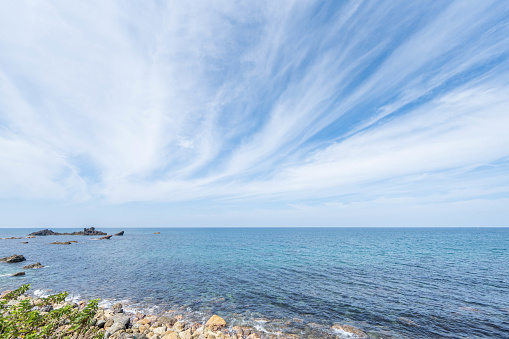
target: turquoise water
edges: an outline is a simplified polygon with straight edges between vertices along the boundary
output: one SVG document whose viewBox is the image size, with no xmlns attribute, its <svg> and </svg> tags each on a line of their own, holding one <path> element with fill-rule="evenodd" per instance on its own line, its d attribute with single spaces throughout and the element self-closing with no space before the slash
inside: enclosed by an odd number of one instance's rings
<svg viewBox="0 0 509 339">
<path fill-rule="evenodd" d="M 302 337 L 333 337 L 337 335 L 329 328 L 334 323 L 355 325 L 376 338 L 509 338 L 509 228 L 267 228 L 235 229 L 228 228 L 204 229 L 140 229 L 125 229 L 124 237 L 114 237 L 109 241 L 93 241 L 83 236 L 58 236 L 19 240 L 0 240 L 0 257 L 22 253 L 28 261 L 18 264 L 0 263 L 0 290 L 31 282 L 33 290 L 69 291 L 84 298 L 101 297 L 107 301 L 124 300 L 134 308 L 151 309 L 158 312 L 178 308 L 193 318 L 205 319 L 213 313 L 221 315 L 231 324 L 251 324 L 269 332 L 280 331 L 297 334 Z M 26 277 L 10 277 L 6 275 L 20 271 L 22 266 L 38 261 L 49 267 L 38 270 L 27 270 Z M 0 237 L 21 236 L 30 233 L 32 229 L 0 229 Z M 78 240 L 78 245 L 47 245 L 54 240 Z M 100 229 L 112 235 L 121 229 Z M 74 228 L 59 232 L 79 230 Z"/>
</svg>

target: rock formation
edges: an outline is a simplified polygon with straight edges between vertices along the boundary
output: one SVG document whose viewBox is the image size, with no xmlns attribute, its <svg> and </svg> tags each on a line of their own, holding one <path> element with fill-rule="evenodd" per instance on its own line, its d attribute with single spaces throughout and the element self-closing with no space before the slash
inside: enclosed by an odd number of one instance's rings
<svg viewBox="0 0 509 339">
<path fill-rule="evenodd" d="M 19 255 L 15 254 L 8 257 L 0 258 L 0 262 L 12 263 L 21 262 L 26 260 L 23 255 Z"/>
<path fill-rule="evenodd" d="M 113 235 L 116 236 L 123 236 L 124 235 L 124 231 L 120 231 L 122 232 L 119 232 Z"/>
<path fill-rule="evenodd" d="M 24 266 L 23 265 L 23 269 L 34 269 L 43 268 L 44 266 L 39 263 L 41 262 L 37 262 L 37 263 Z"/>
<path fill-rule="evenodd" d="M 107 235 L 107 233 L 101 231 L 97 231 L 94 227 L 89 227 L 91 228 L 86 228 L 85 227 L 83 231 L 78 231 L 70 233 L 60 233 L 47 229 L 31 233 L 29 236 L 39 236 L 58 235 L 84 235 L 88 236 L 99 235 Z"/>
</svg>

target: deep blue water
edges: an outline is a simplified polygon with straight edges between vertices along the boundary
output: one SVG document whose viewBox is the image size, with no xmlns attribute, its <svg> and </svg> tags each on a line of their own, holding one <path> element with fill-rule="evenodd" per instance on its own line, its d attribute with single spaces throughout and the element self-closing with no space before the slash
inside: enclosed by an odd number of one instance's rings
<svg viewBox="0 0 509 339">
<path fill-rule="evenodd" d="M 191 316 L 205 319 L 213 313 L 223 316 L 229 324 L 254 324 L 268 331 L 280 330 L 306 337 L 334 337 L 329 327 L 334 323 L 355 325 L 377 338 L 509 338 L 509 228 L 335 228 L 169 229 L 125 229 L 124 237 L 114 237 L 109 241 L 90 241 L 91 237 L 77 236 L 40 237 L 21 240 L 0 240 L 0 257 L 22 253 L 28 261 L 17 264 L 0 263 L 0 290 L 11 289 L 23 283 L 32 283 L 32 290 L 69 291 L 84 298 L 96 297 L 128 301 L 133 307 L 152 308 L 157 312 L 180 307 Z M 6 275 L 20 271 L 22 266 L 37 261 L 49 267 L 38 270 L 26 270 L 26 277 L 10 277 Z M 0 237 L 23 236 L 36 229 L 0 229 Z M 47 245 L 54 240 L 78 240 L 78 245 Z M 121 229 L 102 229 L 111 235 Z M 267 318 L 269 322 L 254 321 L 260 317 Z M 75 229 L 54 229 L 61 232 L 79 230 Z"/>
</svg>

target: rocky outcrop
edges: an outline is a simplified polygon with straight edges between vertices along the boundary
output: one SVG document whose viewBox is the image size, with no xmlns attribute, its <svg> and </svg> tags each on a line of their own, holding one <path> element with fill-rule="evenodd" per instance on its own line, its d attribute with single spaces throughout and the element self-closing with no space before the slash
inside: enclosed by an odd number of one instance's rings
<svg viewBox="0 0 509 339">
<path fill-rule="evenodd" d="M 0 262 L 12 263 L 21 262 L 26 260 L 23 255 L 19 255 L 15 254 L 8 257 L 0 258 Z"/>
<path fill-rule="evenodd" d="M 25 274 L 25 272 L 17 272 L 17 273 L 10 275 L 14 277 L 15 276 L 24 276 Z"/>
<path fill-rule="evenodd" d="M 39 263 L 41 262 L 37 262 L 37 263 L 24 266 L 23 265 L 23 269 L 37 269 L 45 267 Z"/>
<path fill-rule="evenodd" d="M 226 323 L 224 319 L 216 315 L 214 315 L 206 322 L 205 326 L 209 328 L 214 331 L 215 331 L 219 330 L 225 326 L 226 326 Z"/>
<path fill-rule="evenodd" d="M 113 235 L 116 236 L 123 236 L 124 235 L 124 231 L 120 231 L 122 232 L 119 232 Z"/>
<path fill-rule="evenodd" d="M 101 231 L 97 231 L 94 227 L 89 227 L 91 228 L 86 228 L 85 227 L 83 231 L 78 231 L 70 233 L 60 233 L 47 229 L 31 233 L 29 236 L 40 236 L 59 235 L 79 235 L 92 236 L 103 235 L 107 235 L 107 233 Z"/>
<path fill-rule="evenodd" d="M 9 238 L 4 238 L 4 240 L 10 240 L 19 239 L 23 239 L 20 237 L 7 237 Z"/>
</svg>

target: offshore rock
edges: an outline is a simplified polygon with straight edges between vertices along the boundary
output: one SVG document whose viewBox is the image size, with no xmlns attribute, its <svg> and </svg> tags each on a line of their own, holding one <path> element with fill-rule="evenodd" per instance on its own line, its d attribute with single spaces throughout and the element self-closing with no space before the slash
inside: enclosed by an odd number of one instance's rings
<svg viewBox="0 0 509 339">
<path fill-rule="evenodd" d="M 107 235 L 107 233 L 101 231 L 97 231 L 94 227 L 89 227 L 91 228 L 86 228 L 85 227 L 83 231 L 78 231 L 70 233 L 60 233 L 47 229 L 31 233 L 29 236 L 40 236 L 59 235 L 83 235 L 87 236 L 100 235 Z"/>
<path fill-rule="evenodd" d="M 14 277 L 15 276 L 24 276 L 25 274 L 25 272 L 18 272 L 11 275 L 12 276 Z"/>
<path fill-rule="evenodd" d="M 0 262 L 12 263 L 21 262 L 26 260 L 23 255 L 17 255 L 15 254 L 8 257 L 0 258 Z"/>
<path fill-rule="evenodd" d="M 37 262 L 37 263 L 24 266 L 23 265 L 23 269 L 37 269 L 45 267 L 39 263 L 41 262 Z"/>
<path fill-rule="evenodd" d="M 213 315 L 207 322 L 205 325 L 207 327 L 215 331 L 219 330 L 220 329 L 225 326 L 226 326 L 226 323 L 224 319 L 216 315 Z"/>
<path fill-rule="evenodd" d="M 97 239 L 100 240 L 109 240 L 112 236 L 113 235 L 109 235 L 105 236 Z"/>
<path fill-rule="evenodd" d="M 54 241 L 56 242 L 52 242 L 51 244 L 56 244 L 65 245 L 69 245 L 72 243 L 69 241 L 64 242 Z"/>
<path fill-rule="evenodd" d="M 122 232 L 119 232 L 113 235 L 116 236 L 123 236 L 124 235 L 124 231 L 120 231 Z"/>
</svg>

